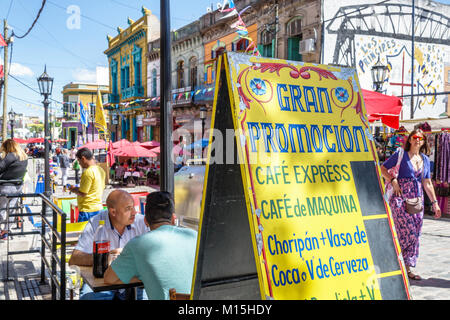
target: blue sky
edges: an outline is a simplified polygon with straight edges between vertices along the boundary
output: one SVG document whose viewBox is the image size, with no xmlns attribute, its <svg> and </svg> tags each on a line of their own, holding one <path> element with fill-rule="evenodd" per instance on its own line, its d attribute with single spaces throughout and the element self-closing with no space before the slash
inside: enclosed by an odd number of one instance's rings
<svg viewBox="0 0 450 320">
<path fill-rule="evenodd" d="M 15 39 L 13 44 L 12 65 L 11 71 L 16 78 L 38 91 L 38 87 L 36 79 L 43 71 L 45 63 L 48 74 L 55 78 L 52 98 L 58 101 L 62 101 L 62 87 L 71 82 L 95 82 L 95 70 L 97 66 L 107 67 L 107 59 L 103 52 L 107 49 L 106 35 L 117 36 L 117 27 L 127 28 L 127 17 L 136 20 L 142 16 L 141 10 L 142 4 L 160 18 L 159 0 L 142 1 L 138 0 L 47 0 L 45 7 L 37 23 L 29 35 L 22 39 Z M 41 6 L 42 0 L 0 0 L 0 33 L 3 34 L 3 20 L 7 17 L 8 23 L 14 30 L 15 34 L 21 36 L 28 30 Z M 35 92 L 10 77 L 8 84 L 8 111 L 12 108 L 17 112 L 43 117 L 42 98 Z M 206 12 L 206 7 L 212 3 L 210 0 L 171 0 L 171 29 L 176 29 L 197 19 Z M 68 27 L 67 23 L 73 16 L 66 11 L 72 4 L 79 8 L 81 16 L 79 28 Z M 61 105 L 53 103 L 52 108 L 61 109 Z M 0 54 L 3 62 L 3 49 Z"/>
<path fill-rule="evenodd" d="M 107 47 L 106 35 L 116 36 L 118 27 L 127 28 L 127 16 L 136 21 L 142 15 L 141 10 L 142 4 L 160 18 L 160 0 L 47 0 L 46 5 L 37 23 L 29 35 L 22 39 L 15 39 L 13 46 L 12 61 L 13 65 L 11 71 L 16 78 L 38 91 L 36 78 L 42 73 L 46 63 L 48 74 L 55 78 L 52 98 L 58 101 L 62 101 L 62 87 L 71 82 L 92 82 L 95 70 L 97 66 L 107 67 L 107 59 L 103 52 Z M 22 36 L 31 25 L 41 5 L 42 0 L 0 0 L 0 30 L 3 35 L 3 19 L 7 18 L 9 24 L 17 35 Z M 8 112 L 12 107 L 16 112 L 43 117 L 42 99 L 39 94 L 21 84 L 13 78 L 9 78 L 8 101 Z M 171 29 L 176 29 L 191 22 L 206 13 L 206 7 L 224 0 L 171 0 Z M 73 5 L 79 8 L 81 16 L 79 28 L 68 28 L 67 23 L 71 16 L 66 10 Z M 53 103 L 52 107 L 56 110 L 61 110 L 61 105 Z M 450 0 L 441 0 L 437 2 L 450 4 Z M 3 61 L 3 49 L 0 54 Z"/>
</svg>

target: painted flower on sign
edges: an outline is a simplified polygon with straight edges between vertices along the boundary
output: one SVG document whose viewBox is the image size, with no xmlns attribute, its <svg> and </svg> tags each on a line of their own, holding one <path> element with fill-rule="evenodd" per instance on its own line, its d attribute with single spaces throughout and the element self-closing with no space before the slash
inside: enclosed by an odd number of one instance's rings
<svg viewBox="0 0 450 320">
<path fill-rule="evenodd" d="M 339 101 L 344 103 L 349 99 L 349 95 L 347 90 L 341 87 L 337 87 L 335 90 L 335 95 Z"/>
<path fill-rule="evenodd" d="M 255 94 L 258 95 L 263 95 L 265 94 L 267 89 L 266 85 L 264 81 L 258 78 L 255 78 L 250 81 L 250 87 Z"/>
</svg>

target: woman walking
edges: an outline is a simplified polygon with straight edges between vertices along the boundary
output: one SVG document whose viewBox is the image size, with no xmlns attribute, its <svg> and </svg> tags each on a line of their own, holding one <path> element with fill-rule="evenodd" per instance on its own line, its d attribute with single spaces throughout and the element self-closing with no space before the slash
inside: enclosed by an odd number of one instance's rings
<svg viewBox="0 0 450 320">
<path fill-rule="evenodd" d="M 412 131 L 405 143 L 404 150 L 397 150 L 381 167 L 381 172 L 386 181 L 391 183 L 393 188 L 393 193 L 389 200 L 389 202 L 407 273 L 409 278 L 415 280 L 421 280 L 421 277 L 411 271 L 411 267 L 415 267 L 419 253 L 419 239 L 423 222 L 424 206 L 424 199 L 423 190 L 425 190 L 432 203 L 435 218 L 440 218 L 441 213 L 430 177 L 430 161 L 426 154 L 429 154 L 429 148 L 422 130 L 417 129 Z M 410 208 L 412 200 L 418 198 L 420 200 L 415 206 L 415 210 Z M 398 170 L 398 174 L 393 170 L 388 170 L 395 167 L 399 165 Z M 411 199 L 409 204 L 407 206 L 407 199 Z"/>
<path fill-rule="evenodd" d="M 17 194 L 21 192 L 23 187 L 23 179 L 27 169 L 28 157 L 17 142 L 11 139 L 6 139 L 0 147 L 0 178 L 1 182 L 0 187 L 0 194 Z M 0 222 L 2 225 L 2 230 L 0 236 L 1 239 L 6 239 L 8 232 L 6 225 L 8 224 L 6 210 L 9 200 L 9 207 L 15 207 L 17 203 L 18 198 L 13 198 L 9 199 L 5 197 L 0 197 Z"/>
</svg>

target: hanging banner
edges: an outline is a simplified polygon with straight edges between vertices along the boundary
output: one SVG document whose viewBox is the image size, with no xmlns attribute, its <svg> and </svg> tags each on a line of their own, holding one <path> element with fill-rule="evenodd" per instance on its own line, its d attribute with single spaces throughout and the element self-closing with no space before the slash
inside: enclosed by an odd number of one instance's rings
<svg viewBox="0 0 450 320">
<path fill-rule="evenodd" d="M 260 299 L 313 299 L 352 300 L 409 299 L 409 289 L 390 211 L 382 196 L 383 185 L 380 176 L 373 138 L 370 132 L 357 75 L 354 69 L 311 64 L 257 57 L 243 54 L 227 53 L 221 61 L 225 66 L 217 80 L 212 125 L 217 130 L 225 133 L 224 123 L 230 123 L 235 132 L 239 165 L 213 163 L 212 151 L 216 156 L 217 150 L 210 151 L 206 171 L 193 290 L 193 298 L 218 298 L 210 292 L 224 290 L 222 296 L 229 298 L 254 298 L 255 283 L 251 281 L 257 277 Z M 241 247 L 253 249 L 251 259 L 256 265 L 245 267 L 248 260 Z M 232 201 L 217 199 L 220 192 L 233 193 Z M 233 291 L 230 286 L 241 281 L 247 285 Z M 223 268 L 212 268 L 213 262 L 215 266 L 225 264 Z M 236 258 L 232 253 L 236 250 L 241 250 Z M 220 206 L 229 206 L 228 210 L 221 210 Z M 227 229 L 227 220 L 234 226 Z"/>
</svg>

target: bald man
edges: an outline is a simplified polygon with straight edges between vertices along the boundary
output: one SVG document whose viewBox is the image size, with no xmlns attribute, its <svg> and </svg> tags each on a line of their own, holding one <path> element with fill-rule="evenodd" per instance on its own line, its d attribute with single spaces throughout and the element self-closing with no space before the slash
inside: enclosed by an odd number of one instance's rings
<svg viewBox="0 0 450 320">
<path fill-rule="evenodd" d="M 101 220 L 105 221 L 105 225 L 110 243 L 110 256 L 114 257 L 117 256 L 128 241 L 135 237 L 150 231 L 145 222 L 144 215 L 137 213 L 134 206 L 134 202 L 132 197 L 128 192 L 121 190 L 114 190 L 109 195 L 106 201 L 107 209 L 92 217 L 90 219 L 79 239 L 77 244 L 72 253 L 69 263 L 69 265 L 89 266 L 93 266 L 93 246 L 94 234 Z M 113 291 L 108 291 L 96 293 L 90 291 L 85 284 L 80 292 L 80 300 L 110 300 L 118 297 L 121 293 Z"/>
</svg>

